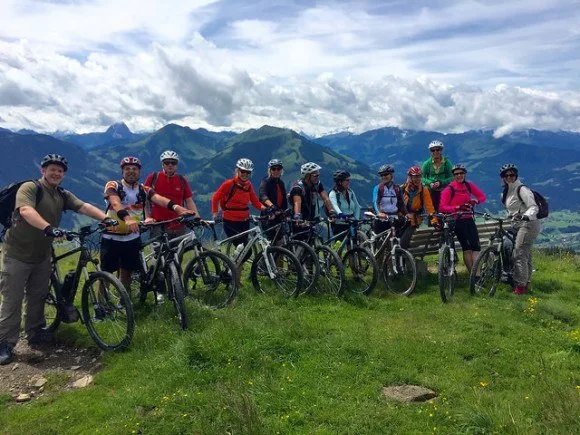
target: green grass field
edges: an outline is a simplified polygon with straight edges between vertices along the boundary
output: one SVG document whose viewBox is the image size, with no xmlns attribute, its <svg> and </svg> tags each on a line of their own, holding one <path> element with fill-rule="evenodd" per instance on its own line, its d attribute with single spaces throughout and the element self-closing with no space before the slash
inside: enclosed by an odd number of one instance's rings
<svg viewBox="0 0 580 435">
<path fill-rule="evenodd" d="M 578 302 L 580 278 L 579 258 L 567 253 L 549 255 L 537 253 L 532 293 L 522 297 L 511 294 L 503 287 L 493 299 L 473 298 L 469 295 L 466 276 L 461 274 L 455 298 L 446 306 L 440 302 L 435 275 L 419 282 L 417 291 L 408 299 L 377 292 L 370 296 L 348 296 L 342 299 L 318 295 L 286 300 L 258 295 L 247 281 L 233 306 L 216 312 L 190 303 L 190 330 L 182 333 L 172 316 L 170 304 L 160 310 L 137 306 L 137 328 L 130 351 L 104 356 L 104 368 L 95 378 L 94 385 L 82 390 L 62 392 L 48 388 L 44 397 L 20 406 L 5 397 L 0 402 L 0 433 L 50 434 L 55 433 L 228 433 L 232 434 L 311 433 L 518 433 L 580 433 L 580 308 Z M 408 383 L 426 386 L 436 391 L 440 397 L 430 403 L 402 404 L 388 401 L 381 396 L 381 387 Z M 83 325 L 61 325 L 58 336 L 61 340 L 93 346 Z"/>
</svg>

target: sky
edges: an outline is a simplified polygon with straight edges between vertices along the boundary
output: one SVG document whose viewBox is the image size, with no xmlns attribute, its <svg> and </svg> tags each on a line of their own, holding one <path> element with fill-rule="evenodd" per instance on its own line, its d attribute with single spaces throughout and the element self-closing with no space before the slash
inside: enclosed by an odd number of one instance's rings
<svg viewBox="0 0 580 435">
<path fill-rule="evenodd" d="M 68 131 L 82 133 L 104 130 L 114 122 L 125 122 L 133 132 L 153 131 L 169 123 L 213 130 L 241 131 L 266 124 L 289 128 L 315 136 L 343 131 L 360 132 L 383 127 L 450 132 L 492 128 L 498 137 L 515 130 L 527 129 L 580 131 L 580 0 L 489 0 L 485 1 L 423 0 L 322 1 L 238 0 L 0 0 L 0 127 L 16 130 L 24 128 L 41 132 Z"/>
</svg>

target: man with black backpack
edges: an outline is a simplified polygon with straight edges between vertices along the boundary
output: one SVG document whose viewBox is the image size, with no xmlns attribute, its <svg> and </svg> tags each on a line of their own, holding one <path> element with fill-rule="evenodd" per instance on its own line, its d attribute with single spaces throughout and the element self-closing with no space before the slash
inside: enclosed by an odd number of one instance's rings
<svg viewBox="0 0 580 435">
<path fill-rule="evenodd" d="M 179 156 L 175 151 L 169 150 L 165 150 L 160 156 L 162 171 L 149 174 L 144 182 L 144 186 L 152 188 L 157 193 L 192 211 L 199 217 L 198 210 L 194 201 L 192 192 L 186 177 L 177 173 L 177 169 L 179 162 Z M 169 220 L 178 216 L 175 212 L 152 202 L 151 207 L 151 217 L 157 221 Z M 171 238 L 177 237 L 185 233 L 185 225 L 175 222 L 168 225 L 166 230 Z M 154 236 L 160 233 L 161 227 L 155 227 L 152 235 Z"/>
<path fill-rule="evenodd" d="M 6 223 L 8 227 L 4 240 L 0 289 L 2 300 L 0 307 L 0 365 L 9 364 L 13 359 L 13 350 L 19 339 L 22 310 L 22 302 L 26 297 L 26 307 L 24 327 L 29 347 L 39 357 L 39 350 L 35 347 L 53 341 L 53 337 L 44 331 L 45 323 L 44 308 L 46 296 L 49 290 L 49 279 L 51 271 L 51 246 L 53 239 L 63 237 L 65 233 L 59 227 L 63 210 L 71 210 L 102 221 L 107 225 L 115 224 L 101 210 L 80 200 L 70 192 L 61 188 L 60 185 L 68 168 L 68 162 L 64 157 L 56 154 L 49 154 L 43 158 L 41 165 L 42 179 L 22 183 L 15 193 L 14 206 L 11 221 Z"/>
</svg>

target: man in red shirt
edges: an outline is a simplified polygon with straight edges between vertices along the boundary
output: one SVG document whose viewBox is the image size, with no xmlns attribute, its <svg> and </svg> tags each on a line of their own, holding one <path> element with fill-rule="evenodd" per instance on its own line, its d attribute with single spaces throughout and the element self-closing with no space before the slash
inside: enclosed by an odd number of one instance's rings
<svg viewBox="0 0 580 435">
<path fill-rule="evenodd" d="M 192 196 L 192 192 L 188 182 L 184 176 L 177 173 L 177 168 L 179 161 L 179 156 L 175 151 L 167 150 L 160 155 L 160 159 L 162 167 L 162 171 L 149 174 L 144 184 L 145 186 L 153 188 L 155 192 L 192 211 L 199 217 L 198 210 Z M 151 207 L 151 216 L 154 220 L 158 221 L 169 220 L 178 216 L 175 212 L 167 209 L 152 202 Z M 185 234 L 185 226 L 176 222 L 168 225 L 166 229 L 171 239 L 172 238 Z M 157 226 L 153 234 L 160 233 L 161 229 Z"/>
</svg>

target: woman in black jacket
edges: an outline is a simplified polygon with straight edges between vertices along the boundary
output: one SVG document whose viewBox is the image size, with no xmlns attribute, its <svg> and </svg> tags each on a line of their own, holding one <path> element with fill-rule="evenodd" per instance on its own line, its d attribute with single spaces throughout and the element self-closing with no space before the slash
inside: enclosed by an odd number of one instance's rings
<svg viewBox="0 0 580 435">
<path fill-rule="evenodd" d="M 268 174 L 261 182 L 259 189 L 259 198 L 262 203 L 271 210 L 279 210 L 283 211 L 288 208 L 288 204 L 285 185 L 281 177 L 283 173 L 283 164 L 281 160 L 277 159 L 271 159 L 268 164 Z M 264 228 L 267 232 L 267 235 L 270 240 L 274 241 L 275 231 L 267 231 L 271 227 L 280 223 L 282 219 L 282 215 L 276 217 L 264 225 Z"/>
</svg>

